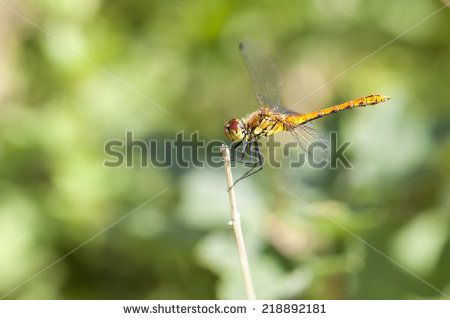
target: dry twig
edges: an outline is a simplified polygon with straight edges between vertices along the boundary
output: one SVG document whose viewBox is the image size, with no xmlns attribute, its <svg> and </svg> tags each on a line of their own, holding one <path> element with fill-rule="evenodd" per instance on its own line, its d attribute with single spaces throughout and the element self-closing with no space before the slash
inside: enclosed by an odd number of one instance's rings
<svg viewBox="0 0 450 320">
<path fill-rule="evenodd" d="M 234 232 L 238 250 L 242 273 L 243 274 L 244 284 L 246 291 L 247 299 L 253 300 L 256 299 L 254 290 L 246 251 L 244 241 L 240 220 L 240 215 L 237 210 L 232 177 L 230 162 L 230 154 L 229 149 L 226 145 L 222 145 L 221 150 L 222 154 L 223 154 L 227 179 L 229 197 L 231 208 L 231 213 L 232 217 L 231 222 Z"/>
</svg>

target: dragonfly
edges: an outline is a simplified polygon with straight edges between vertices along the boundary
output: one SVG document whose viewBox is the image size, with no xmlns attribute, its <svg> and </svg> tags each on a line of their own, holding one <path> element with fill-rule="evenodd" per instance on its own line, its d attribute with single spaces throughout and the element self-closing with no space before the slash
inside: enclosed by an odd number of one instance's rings
<svg viewBox="0 0 450 320">
<path fill-rule="evenodd" d="M 311 121 L 333 113 L 354 108 L 375 105 L 390 99 L 387 95 L 371 95 L 313 112 L 301 114 L 282 107 L 280 103 L 283 84 L 283 78 L 279 69 L 268 53 L 258 44 L 254 40 L 246 39 L 239 44 L 240 52 L 247 67 L 259 106 L 258 110 L 241 119 L 234 118 L 227 122 L 224 128 L 225 134 L 230 141 L 234 143 L 231 148 L 239 155 L 232 160 L 244 163 L 250 167 L 248 171 L 234 182 L 233 186 L 238 182 L 258 172 L 263 169 L 263 161 L 259 144 L 260 139 L 285 131 L 292 134 L 301 148 L 306 152 L 316 143 L 321 143 L 329 148 L 329 141 L 312 125 Z M 243 160 L 246 154 L 250 156 L 250 161 Z"/>
</svg>

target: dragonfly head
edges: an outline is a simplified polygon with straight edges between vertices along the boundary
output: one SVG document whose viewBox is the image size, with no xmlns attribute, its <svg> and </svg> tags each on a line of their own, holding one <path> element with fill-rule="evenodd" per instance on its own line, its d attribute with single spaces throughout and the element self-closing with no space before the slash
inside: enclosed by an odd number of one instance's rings
<svg viewBox="0 0 450 320">
<path fill-rule="evenodd" d="M 226 123 L 224 128 L 225 134 L 228 138 L 230 141 L 234 142 L 243 140 L 245 136 L 245 128 L 241 122 L 238 119 L 234 118 L 228 122 Z"/>
</svg>

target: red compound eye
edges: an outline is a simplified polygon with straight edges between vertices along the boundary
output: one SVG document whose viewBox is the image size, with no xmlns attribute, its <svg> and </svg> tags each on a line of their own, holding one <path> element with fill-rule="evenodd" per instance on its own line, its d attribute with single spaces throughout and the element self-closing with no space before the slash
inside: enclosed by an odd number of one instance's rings
<svg viewBox="0 0 450 320">
<path fill-rule="evenodd" d="M 229 121 L 229 126 L 230 130 L 237 131 L 240 129 L 239 126 L 239 121 L 237 119 L 233 119 Z"/>
<path fill-rule="evenodd" d="M 244 137 L 242 126 L 242 125 L 238 119 L 234 118 L 225 124 L 225 126 L 224 130 L 227 137 L 232 141 L 239 141 L 243 139 Z"/>
</svg>

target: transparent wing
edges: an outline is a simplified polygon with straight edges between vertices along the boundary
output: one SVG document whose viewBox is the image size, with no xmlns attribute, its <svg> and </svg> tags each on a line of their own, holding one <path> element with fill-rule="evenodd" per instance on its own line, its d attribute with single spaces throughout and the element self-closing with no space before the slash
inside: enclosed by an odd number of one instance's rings
<svg viewBox="0 0 450 320">
<path fill-rule="evenodd" d="M 281 95 L 283 83 L 283 79 L 281 73 L 269 54 L 260 46 L 252 40 L 246 39 L 239 44 L 240 51 L 248 69 L 257 99 L 261 107 L 278 108 L 280 104 Z"/>
<path fill-rule="evenodd" d="M 322 160 L 329 161 L 331 152 L 331 146 L 329 141 L 323 134 L 323 133 L 315 129 L 314 125 L 310 122 L 309 122 L 294 126 L 288 130 L 295 138 L 299 146 L 308 154 L 313 157 L 314 161 L 321 162 Z"/>
</svg>

